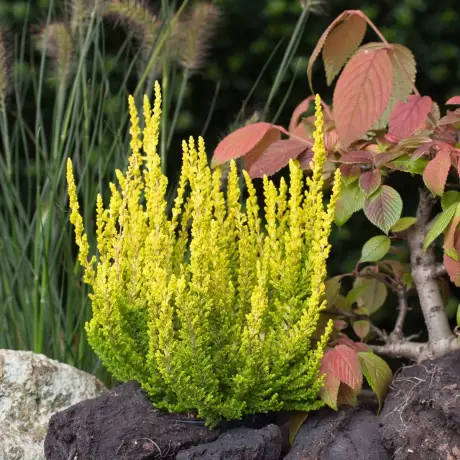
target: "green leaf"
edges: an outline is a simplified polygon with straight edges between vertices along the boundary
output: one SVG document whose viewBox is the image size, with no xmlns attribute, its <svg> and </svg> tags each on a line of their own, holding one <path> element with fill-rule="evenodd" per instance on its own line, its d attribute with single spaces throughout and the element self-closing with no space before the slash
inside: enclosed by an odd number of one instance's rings
<svg viewBox="0 0 460 460">
<path fill-rule="evenodd" d="M 460 325 L 460 305 L 459 303 L 457 310 L 456 318 L 457 322 L 457 325 Z"/>
<path fill-rule="evenodd" d="M 456 297 L 452 296 L 450 296 L 444 308 L 446 315 L 449 319 L 451 319 L 455 318 L 458 312 L 459 302 L 459 301 Z"/>
<path fill-rule="evenodd" d="M 364 212 L 369 221 L 381 229 L 384 233 L 388 234 L 389 230 L 394 226 L 399 219 L 401 215 L 403 205 L 402 200 L 398 192 L 390 186 L 383 185 L 369 198 L 365 200 Z"/>
<path fill-rule="evenodd" d="M 382 259 L 388 252 L 391 244 L 391 241 L 389 237 L 384 235 L 380 235 L 371 238 L 365 243 L 362 249 L 360 262 L 375 262 Z"/>
<path fill-rule="evenodd" d="M 398 158 L 392 161 L 387 165 L 390 167 L 402 171 L 408 172 L 412 174 L 417 174 L 421 175 L 429 161 L 425 158 L 419 158 L 415 159 L 408 155 L 403 155 Z"/>
<path fill-rule="evenodd" d="M 335 276 L 337 277 L 333 277 L 326 281 L 325 288 L 326 292 L 327 308 L 333 307 L 335 303 L 338 296 L 340 292 L 341 282 L 341 276 Z"/>
<path fill-rule="evenodd" d="M 385 284 L 374 278 L 356 278 L 354 289 L 362 289 L 359 293 L 357 300 L 359 307 L 365 306 L 371 316 L 373 314 L 381 308 L 385 301 L 388 293 Z"/>
<path fill-rule="evenodd" d="M 292 447 L 293 444 L 296 436 L 300 428 L 308 417 L 309 413 L 308 411 L 299 411 L 290 416 L 289 421 L 289 442 Z"/>
<path fill-rule="evenodd" d="M 376 394 L 379 402 L 379 413 L 382 407 L 383 401 L 387 393 L 392 380 L 392 372 L 389 366 L 383 359 L 371 352 L 359 352 L 358 355 L 362 371 L 368 383 Z"/>
<path fill-rule="evenodd" d="M 364 205 L 365 196 L 357 182 L 354 182 L 348 186 L 343 187 L 336 205 L 335 212 L 335 224 L 340 227 L 344 225 L 354 213 L 362 209 Z"/>
<path fill-rule="evenodd" d="M 358 285 L 354 287 L 348 292 L 348 293 L 346 297 L 346 307 L 349 308 L 357 301 L 361 294 L 367 287 L 364 285 Z"/>
<path fill-rule="evenodd" d="M 454 260 L 454 261 L 459 262 L 459 255 L 457 250 L 453 247 L 451 248 L 446 248 L 445 250 L 445 254 Z"/>
<path fill-rule="evenodd" d="M 353 329 L 357 336 L 362 340 L 366 338 L 370 331 L 370 322 L 366 320 L 358 320 L 353 323 Z"/>
<path fill-rule="evenodd" d="M 405 231 L 417 222 L 417 218 L 415 217 L 401 217 L 391 229 L 391 231 L 396 232 L 394 233 Z"/>
<path fill-rule="evenodd" d="M 441 213 L 436 219 L 432 226 L 427 233 L 424 240 L 423 249 L 426 250 L 439 235 L 444 232 L 454 216 L 458 203 L 454 202 Z"/>
<path fill-rule="evenodd" d="M 445 193 L 444 193 L 441 199 L 441 205 L 443 210 L 447 209 L 451 205 L 455 203 L 459 203 L 460 201 L 460 192 L 458 191 L 449 191 Z"/>
</svg>

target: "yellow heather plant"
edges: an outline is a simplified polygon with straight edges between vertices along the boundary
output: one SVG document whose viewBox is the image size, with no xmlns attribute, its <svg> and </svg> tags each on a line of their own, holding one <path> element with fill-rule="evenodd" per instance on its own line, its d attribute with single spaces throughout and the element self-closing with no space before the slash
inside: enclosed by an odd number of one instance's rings
<svg viewBox="0 0 460 460">
<path fill-rule="evenodd" d="M 324 210 L 322 190 L 325 155 L 321 106 L 316 98 L 316 129 L 312 178 L 306 179 L 298 164 L 291 160 L 289 186 L 282 178 L 279 187 L 264 177 L 264 220 L 260 215 L 256 190 L 248 175 L 244 172 L 248 198 L 242 207 L 236 164 L 232 161 L 225 194 L 221 189 L 221 169 L 210 170 L 203 140 L 183 142 L 183 163 L 177 194 L 172 211 L 168 213 L 166 200 L 167 178 L 162 174 L 157 150 L 161 107 L 161 89 L 156 82 L 154 107 L 144 98 L 145 127 L 141 141 L 138 115 L 133 97 L 129 98 L 131 125 L 131 154 L 126 174 L 116 170 L 118 185 L 110 184 L 111 197 L 108 207 L 104 207 L 101 195 L 97 200 L 97 257 L 89 257 L 88 241 L 80 215 L 71 160 L 67 168 L 71 213 L 85 281 L 94 288 L 91 295 L 93 316 L 86 326 L 89 342 L 108 370 L 120 381 L 135 380 L 140 383 L 156 407 L 172 412 L 191 412 L 213 426 L 223 419 L 238 419 L 246 415 L 282 410 L 312 410 L 322 406 L 318 394 L 323 382 L 318 369 L 333 324 L 328 324 L 320 340 L 314 341 L 312 336 L 318 326 L 319 314 L 325 308 L 324 283 L 329 246 L 328 240 L 340 183 L 338 170 L 330 202 Z"/>
</svg>

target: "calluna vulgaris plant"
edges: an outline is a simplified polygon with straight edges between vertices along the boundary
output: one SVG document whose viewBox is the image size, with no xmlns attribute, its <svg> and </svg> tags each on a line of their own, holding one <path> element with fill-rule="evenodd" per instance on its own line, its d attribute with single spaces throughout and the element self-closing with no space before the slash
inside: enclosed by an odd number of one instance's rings
<svg viewBox="0 0 460 460">
<path fill-rule="evenodd" d="M 144 100 L 145 126 L 141 142 L 138 116 L 133 96 L 129 100 L 132 139 L 128 170 L 125 175 L 117 171 L 119 187 L 110 183 L 111 196 L 108 208 L 104 208 L 101 195 L 97 201 L 97 231 L 98 259 L 89 256 L 89 247 L 79 210 L 71 160 L 67 169 L 72 223 L 75 227 L 80 262 L 85 271 L 84 279 L 95 291 L 91 294 L 93 317 L 87 325 L 88 340 L 110 372 L 121 381 L 134 379 L 141 383 L 155 406 L 170 411 L 192 411 L 212 426 L 222 419 L 237 419 L 245 415 L 280 410 L 311 410 L 322 406 L 317 396 L 323 382 L 319 372 L 321 358 L 332 328 L 330 321 L 319 340 L 313 340 L 320 313 L 325 307 L 324 284 L 329 246 L 328 240 L 340 183 L 339 170 L 327 210 L 323 206 L 323 167 L 325 159 L 321 105 L 316 99 L 316 128 L 312 177 L 305 180 L 298 163 L 290 162 L 290 184 L 282 180 L 279 187 L 264 177 L 265 229 L 262 224 L 256 192 L 248 173 L 244 175 L 249 196 L 244 210 L 241 206 L 237 167 L 231 162 L 226 194 L 221 191 L 221 171 L 209 169 L 203 138 L 183 143 L 183 163 L 180 181 L 172 213 L 168 218 L 166 200 L 167 178 L 163 175 L 157 150 L 161 105 L 160 87 L 156 82 L 153 112 L 146 96 Z"/>
</svg>

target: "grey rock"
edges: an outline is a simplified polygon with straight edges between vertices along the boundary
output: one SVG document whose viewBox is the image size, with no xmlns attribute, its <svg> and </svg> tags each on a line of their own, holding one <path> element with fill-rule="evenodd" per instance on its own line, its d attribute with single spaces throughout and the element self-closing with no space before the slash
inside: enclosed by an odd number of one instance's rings
<svg viewBox="0 0 460 460">
<path fill-rule="evenodd" d="M 53 414 L 66 408 L 82 400 L 100 395 L 105 391 L 104 385 L 93 376 L 69 366 L 50 359 L 45 356 L 26 351 L 20 351 L 0 349 L 0 460 L 39 460 L 44 459 L 43 442 L 47 431 L 49 419 Z"/>
</svg>

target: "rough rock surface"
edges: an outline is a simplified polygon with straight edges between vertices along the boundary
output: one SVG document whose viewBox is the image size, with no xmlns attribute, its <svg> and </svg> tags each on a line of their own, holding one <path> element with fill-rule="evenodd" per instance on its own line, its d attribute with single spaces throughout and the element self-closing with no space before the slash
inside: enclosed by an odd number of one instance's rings
<svg viewBox="0 0 460 460">
<path fill-rule="evenodd" d="M 287 460 L 391 460 L 391 455 L 383 445 L 379 432 L 379 425 L 376 415 L 368 410 L 348 407 L 337 412 L 324 408 L 317 413 L 309 417 L 297 433 L 293 446 L 285 458 Z"/>
<path fill-rule="evenodd" d="M 55 413 L 85 399 L 100 395 L 105 389 L 104 385 L 94 377 L 70 366 L 31 352 L 0 349 L 0 460 L 39 460 L 44 458 L 43 449 L 43 442 L 47 429 L 50 417 Z"/>
<path fill-rule="evenodd" d="M 382 426 L 381 433 L 387 447 L 394 450 L 394 460 L 435 460 L 439 459 L 454 460 L 460 459 L 460 352 L 454 352 L 444 357 L 403 368 L 395 378 L 392 384 L 392 388 L 387 397 L 380 419 Z"/>
<path fill-rule="evenodd" d="M 114 460 L 118 459 L 129 460 L 174 459 L 177 452 L 199 444 L 213 442 L 220 434 L 218 430 L 210 430 L 200 424 L 194 423 L 183 414 L 167 414 L 155 409 L 137 382 L 131 381 L 117 387 L 97 398 L 81 402 L 53 416 L 50 421 L 49 428 L 45 441 L 45 455 L 47 460 L 65 460 L 77 458 L 81 460 Z"/>
<path fill-rule="evenodd" d="M 245 428 L 232 429 L 220 435 L 217 440 L 210 443 L 202 444 L 180 452 L 176 455 L 176 460 L 279 460 L 281 451 L 281 432 L 278 426 L 274 425 L 269 425 L 264 428 L 257 430 Z"/>
</svg>

